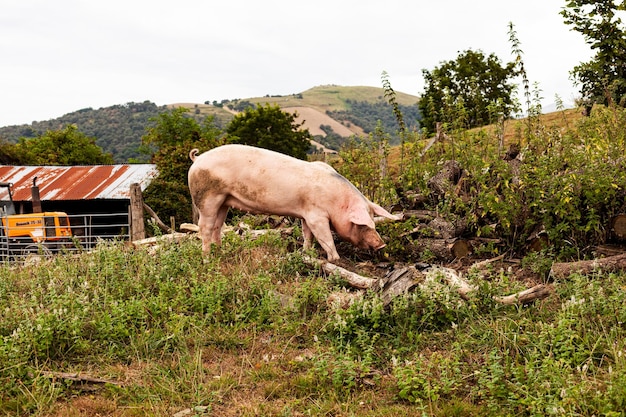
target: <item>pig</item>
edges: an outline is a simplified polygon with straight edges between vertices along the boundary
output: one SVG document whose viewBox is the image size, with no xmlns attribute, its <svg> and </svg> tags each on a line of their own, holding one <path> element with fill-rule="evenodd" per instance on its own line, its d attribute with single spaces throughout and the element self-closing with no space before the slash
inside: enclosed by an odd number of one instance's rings
<svg viewBox="0 0 626 417">
<path fill-rule="evenodd" d="M 209 252 L 212 244 L 221 244 L 221 229 L 230 207 L 256 214 L 270 214 L 301 218 L 305 249 L 311 248 L 314 236 L 325 252 L 329 261 L 339 260 L 331 229 L 341 238 L 359 248 L 378 251 L 386 245 L 375 229 L 374 214 L 394 220 L 400 220 L 378 205 L 370 201 L 352 184 L 327 164 L 320 162 L 308 162 L 269 150 L 245 145 L 231 144 L 220 146 L 199 155 L 197 149 L 191 150 L 189 156 L 193 163 L 188 172 L 188 183 L 193 203 L 199 214 L 198 224 L 204 253 Z"/>
</svg>

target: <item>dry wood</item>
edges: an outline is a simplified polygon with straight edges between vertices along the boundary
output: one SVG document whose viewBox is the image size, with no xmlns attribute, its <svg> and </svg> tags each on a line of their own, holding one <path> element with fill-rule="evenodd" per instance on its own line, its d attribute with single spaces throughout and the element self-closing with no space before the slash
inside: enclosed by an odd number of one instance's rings
<svg viewBox="0 0 626 417">
<path fill-rule="evenodd" d="M 461 298 L 468 301 L 469 297 L 468 294 L 476 290 L 477 289 L 462 278 L 460 273 L 450 268 L 441 267 L 437 266 L 433 266 L 423 273 L 429 275 L 432 279 L 433 275 L 435 276 L 439 276 L 443 277 L 447 284 L 452 287 L 456 289 Z"/>
<path fill-rule="evenodd" d="M 373 219 L 374 223 L 376 224 L 388 222 L 400 221 L 404 219 L 404 217 L 403 213 L 397 213 L 393 214 L 392 212 L 393 215 L 397 217 L 397 219 L 391 219 L 386 217 L 380 216 L 375 216 Z"/>
<path fill-rule="evenodd" d="M 429 222 L 428 226 L 435 234 L 435 236 L 445 239 L 450 239 L 458 237 L 465 231 L 466 226 L 465 222 L 461 221 L 456 223 L 451 222 L 447 220 L 442 217 L 436 217 Z"/>
<path fill-rule="evenodd" d="M 429 200 L 429 197 L 426 195 L 413 190 L 411 190 L 404 192 L 398 188 L 398 195 L 400 199 L 400 203 L 399 207 L 405 209 L 411 210 L 415 210 L 419 207 L 423 207 Z"/>
<path fill-rule="evenodd" d="M 369 289 L 380 292 L 384 305 L 389 305 L 394 297 L 409 292 L 423 283 L 432 280 L 443 278 L 448 285 L 456 290 L 462 299 L 469 300 L 469 294 L 478 289 L 463 278 L 461 273 L 451 268 L 433 266 L 423 271 L 419 271 L 413 267 L 407 267 L 399 268 L 389 273 L 386 277 L 379 279 L 365 277 L 325 261 L 308 257 L 302 257 L 307 264 L 322 268 L 323 271 L 329 274 L 337 273 L 353 287 L 360 289 Z M 526 290 L 506 296 L 493 296 L 494 301 L 504 305 L 527 304 L 533 301 L 545 298 L 552 293 L 548 286 L 541 284 Z M 348 297 L 334 293 L 329 299 L 329 304 L 344 306 L 349 305 L 358 294 L 352 294 Z"/>
<path fill-rule="evenodd" d="M 626 253 L 608 257 L 585 261 L 581 261 L 565 263 L 554 263 L 551 268 L 550 275 L 553 279 L 563 279 L 574 273 L 579 273 L 584 275 L 601 270 L 607 272 L 612 272 L 626 270 Z"/>
<path fill-rule="evenodd" d="M 418 278 L 420 273 L 413 267 L 396 268 L 383 278 L 378 280 L 372 288 L 380 292 L 381 292 L 381 298 L 384 305 L 388 305 L 397 296 L 406 293 L 410 291 L 419 284 Z"/>
<path fill-rule="evenodd" d="M 131 242 L 135 246 L 152 246 L 157 245 L 165 241 L 178 241 L 189 235 L 185 233 L 176 232 L 178 233 L 173 233 L 138 240 Z"/>
<path fill-rule="evenodd" d="M 80 390 L 85 391 L 95 391 L 103 387 L 107 384 L 118 386 L 123 386 L 122 382 L 106 379 L 94 377 L 78 373 L 54 372 L 50 371 L 41 371 L 42 376 L 53 379 L 59 379 L 73 382 L 78 384 Z"/>
<path fill-rule="evenodd" d="M 182 232 L 191 233 L 195 233 L 199 232 L 199 229 L 198 225 L 189 223 L 182 223 L 179 228 Z"/>
<path fill-rule="evenodd" d="M 428 180 L 427 185 L 436 198 L 444 198 L 446 192 L 453 190 L 455 185 L 456 185 L 461 177 L 462 169 L 457 161 L 453 160 L 449 160 L 444 163 L 442 169 L 436 174 Z"/>
</svg>

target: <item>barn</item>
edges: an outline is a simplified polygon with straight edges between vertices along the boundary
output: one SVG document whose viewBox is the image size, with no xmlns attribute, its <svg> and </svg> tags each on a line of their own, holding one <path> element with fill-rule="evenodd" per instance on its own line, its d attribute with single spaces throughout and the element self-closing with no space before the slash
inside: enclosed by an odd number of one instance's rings
<svg viewBox="0 0 626 417">
<path fill-rule="evenodd" d="M 131 184 L 143 191 L 158 174 L 156 166 L 152 164 L 123 164 L 117 165 L 71 166 L 16 166 L 0 165 L 0 183 L 4 184 L 0 189 L 0 207 L 12 198 L 15 214 L 29 213 L 40 210 L 44 212 L 61 211 L 68 214 L 74 235 L 87 238 L 129 237 L 131 226 L 130 206 L 131 202 Z M 41 208 L 38 207 L 36 195 L 33 202 L 33 186 L 38 193 Z M 12 196 L 8 196 L 10 187 Z"/>
</svg>

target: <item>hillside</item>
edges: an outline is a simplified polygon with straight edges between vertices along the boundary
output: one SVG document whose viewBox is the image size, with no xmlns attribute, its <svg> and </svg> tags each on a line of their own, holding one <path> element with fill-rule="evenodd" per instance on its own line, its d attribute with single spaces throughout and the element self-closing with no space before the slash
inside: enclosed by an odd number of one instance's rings
<svg viewBox="0 0 626 417">
<path fill-rule="evenodd" d="M 161 107 L 147 100 L 142 103 L 129 103 L 96 109 L 90 108 L 81 109 L 47 121 L 37 121 L 30 124 L 0 127 L 0 139 L 14 143 L 23 137 L 28 138 L 35 137 L 49 130 L 55 130 L 70 124 L 76 124 L 79 130 L 88 136 L 96 138 L 96 144 L 112 155 L 117 163 L 127 162 L 131 159 L 145 159 L 146 155 L 141 155 L 138 150 L 143 135 L 154 117 L 174 107 L 185 107 L 190 109 L 192 115 L 200 120 L 207 116 L 214 116 L 217 127 L 225 127 L 235 113 L 253 105 L 277 105 L 286 111 L 298 113 L 297 121 L 303 124 L 318 141 L 329 147 L 337 149 L 345 138 L 355 135 L 365 135 L 373 130 L 380 119 L 386 131 L 392 133 L 396 131 L 397 126 L 390 107 L 384 100 L 382 88 L 370 87 L 350 87 L 333 85 L 315 87 L 298 94 L 286 96 L 271 96 L 242 99 L 225 100 L 220 103 L 173 103 Z M 403 93 L 397 92 L 397 100 L 401 107 L 409 126 L 417 126 L 417 97 Z"/>
</svg>

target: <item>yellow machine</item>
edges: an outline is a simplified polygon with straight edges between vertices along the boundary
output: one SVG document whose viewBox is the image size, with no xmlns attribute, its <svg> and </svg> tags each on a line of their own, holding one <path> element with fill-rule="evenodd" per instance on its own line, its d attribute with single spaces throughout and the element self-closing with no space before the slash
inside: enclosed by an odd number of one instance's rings
<svg viewBox="0 0 626 417">
<path fill-rule="evenodd" d="M 72 232 L 68 215 L 64 212 L 57 211 L 53 212 L 38 212 L 26 214 L 15 214 L 15 207 L 13 201 L 10 183 L 0 182 L 0 188 L 5 187 L 9 198 L 0 201 L 0 213 L 2 224 L 0 232 L 0 251 L 3 255 L 7 254 L 17 256 L 33 253 L 50 253 L 56 251 L 71 242 Z M 37 196 L 37 202 L 33 201 L 33 206 L 40 207 L 37 190 L 36 195 L 33 191 L 33 197 Z M 33 188 L 37 187 L 34 182 Z"/>
<path fill-rule="evenodd" d="M 8 215 L 2 218 L 2 224 L 6 231 L 6 236 L 10 239 L 18 239 L 16 238 L 29 239 L 34 243 L 38 243 L 63 240 L 67 240 L 72 234 L 68 216 L 65 212 L 45 212 L 41 213 L 21 214 Z"/>
</svg>

